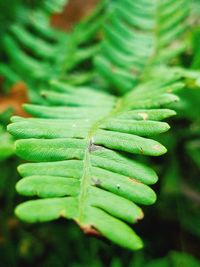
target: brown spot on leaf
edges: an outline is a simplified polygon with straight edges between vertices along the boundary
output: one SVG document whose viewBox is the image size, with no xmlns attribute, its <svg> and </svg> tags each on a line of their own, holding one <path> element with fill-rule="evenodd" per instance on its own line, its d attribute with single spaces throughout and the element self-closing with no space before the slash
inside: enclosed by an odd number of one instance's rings
<svg viewBox="0 0 200 267">
<path fill-rule="evenodd" d="M 142 183 L 134 178 L 128 178 L 130 182 L 131 180 L 132 183 L 136 183 L 140 184 Z"/>
<path fill-rule="evenodd" d="M 142 210 L 140 215 L 136 220 L 137 222 L 143 219 L 144 218 L 144 214 Z"/>
<path fill-rule="evenodd" d="M 144 154 L 144 151 L 142 147 L 140 147 L 140 150 L 141 154 Z"/>
<path fill-rule="evenodd" d="M 83 225 L 85 226 L 80 226 L 80 227 L 83 231 L 85 234 L 90 235 L 101 236 L 100 232 L 96 229 L 95 228 L 93 225 Z"/>
</svg>

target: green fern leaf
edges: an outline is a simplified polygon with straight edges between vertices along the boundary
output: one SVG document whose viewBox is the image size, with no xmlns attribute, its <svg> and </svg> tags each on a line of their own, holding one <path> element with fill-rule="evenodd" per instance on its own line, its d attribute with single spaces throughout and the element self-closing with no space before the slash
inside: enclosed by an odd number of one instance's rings
<svg viewBox="0 0 200 267">
<path fill-rule="evenodd" d="M 50 0 L 35 4 L 33 8 L 19 5 L 19 12 L 23 19 L 16 19 L 16 22 L 9 26 L 2 39 L 2 50 L 4 54 L 4 63 L 0 63 L 0 74 L 3 74 L 5 78 L 7 78 L 5 85 L 8 87 L 18 81 L 24 81 L 28 86 L 31 100 L 37 103 L 41 101 L 38 96 L 38 92 L 47 84 L 50 79 L 57 79 L 65 77 L 66 75 L 69 80 L 69 72 L 79 64 L 84 61 L 85 61 L 97 52 L 98 48 L 97 44 L 92 45 L 88 45 L 89 40 L 94 38 L 105 17 L 100 15 L 106 4 L 102 1 L 96 8 L 92 14 L 76 26 L 76 28 L 70 33 L 62 32 L 52 27 L 50 23 L 50 13 L 60 10 L 67 1 L 65 0 L 54 1 Z"/>
<path fill-rule="evenodd" d="M 179 42 L 178 41 L 185 31 L 187 27 L 186 20 L 189 8 L 187 0 L 174 1 L 170 0 L 149 1 L 147 0 L 119 0 L 113 2 L 109 19 L 104 27 L 104 38 L 101 45 L 101 51 L 95 59 L 95 64 L 97 69 L 101 76 L 117 89 L 120 94 L 131 90 L 137 83 L 139 78 L 144 75 L 144 71 L 148 66 L 152 67 L 152 63 L 165 63 L 185 49 L 187 45 L 185 41 Z"/>
<path fill-rule="evenodd" d="M 50 26 L 50 13 L 45 8 L 45 3 L 47 2 L 52 5 L 54 1 L 40 1 L 40 3 L 34 3 L 32 8 L 31 4 L 27 5 L 20 3 L 16 6 L 15 14 L 15 21 L 7 27 L 6 32 L 3 36 L 1 42 L 3 57 L 3 63 L 0 64 L 0 73 L 3 74 L 6 79 L 6 86 L 9 88 L 14 82 L 23 81 L 32 89 L 34 83 L 39 81 L 44 83 L 45 79 L 57 75 L 60 70 L 59 66 L 62 62 L 60 54 L 67 41 L 67 37 L 64 33 L 57 31 Z M 54 3 L 56 8 L 60 7 L 61 8 L 66 1 L 61 0 Z M 32 94 L 37 98 L 37 95 L 33 90 Z M 52 66 L 54 66 L 54 71 L 52 71 Z M 23 76 L 25 72 L 27 76 Z"/>
<path fill-rule="evenodd" d="M 160 156 L 166 152 L 166 148 L 151 138 L 170 129 L 167 123 L 159 121 L 174 115 L 174 111 L 167 109 L 162 109 L 164 105 L 177 101 L 177 97 L 167 91 L 173 91 L 184 86 L 179 81 L 167 78 L 160 81 L 153 80 L 142 84 L 121 99 L 108 94 L 82 87 L 76 90 L 59 82 L 55 83 L 54 92 L 42 92 L 48 104 L 44 106 L 26 104 L 25 111 L 38 118 L 30 118 L 12 117 L 13 123 L 7 127 L 9 132 L 19 139 L 16 143 L 16 152 L 20 157 L 34 163 L 26 163 L 19 166 L 19 171 L 23 178 L 17 183 L 17 191 L 24 196 L 36 196 L 42 199 L 28 201 L 19 205 L 16 210 L 17 217 L 28 222 L 48 221 L 61 217 L 72 219 L 87 233 L 102 235 L 119 245 L 134 250 L 142 248 L 142 241 L 127 223 L 135 223 L 143 217 L 143 213 L 139 205 L 149 205 L 155 203 L 156 195 L 149 186 L 157 181 L 157 175 L 152 169 L 138 161 L 136 155 Z"/>
<path fill-rule="evenodd" d="M 67 3 L 69 1 L 63 0 L 42 0 L 40 4 L 42 9 L 46 10 L 47 12 L 51 14 L 53 13 L 57 13 L 62 12 L 62 11 L 64 7 Z"/>
</svg>

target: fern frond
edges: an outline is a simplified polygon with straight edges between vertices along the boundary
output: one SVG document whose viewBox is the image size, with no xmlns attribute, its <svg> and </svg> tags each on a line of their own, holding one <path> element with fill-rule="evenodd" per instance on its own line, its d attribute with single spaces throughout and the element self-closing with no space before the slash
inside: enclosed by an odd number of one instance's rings
<svg viewBox="0 0 200 267">
<path fill-rule="evenodd" d="M 193 26 L 199 25 L 199 20 L 200 8 L 200 4 L 199 0 L 193 0 L 191 1 L 190 16 L 189 21 L 191 25 L 195 25 Z"/>
<path fill-rule="evenodd" d="M 6 83 L 8 86 L 20 80 L 25 81 L 30 89 L 30 97 L 33 102 L 38 102 L 38 91 L 40 92 L 41 88 L 47 84 L 50 79 L 57 79 L 61 77 L 69 76 L 69 72 L 77 65 L 86 60 L 96 53 L 98 48 L 96 44 L 88 46 L 86 45 L 95 35 L 103 21 L 104 17 L 99 15 L 104 7 L 104 2 L 98 5 L 93 14 L 76 26 L 72 33 L 65 33 L 53 28 L 50 24 L 49 12 L 46 11 L 46 4 L 54 12 L 62 7 L 66 1 L 62 0 L 58 1 L 43 1 L 37 5 L 34 9 L 22 6 L 20 12 L 24 15 L 22 19 L 10 26 L 8 31 L 2 39 L 4 55 L 7 64 L 0 64 L 0 73 L 4 75 L 7 78 Z M 37 87 L 37 93 L 33 88 Z"/>
<path fill-rule="evenodd" d="M 19 3 L 17 9 L 16 21 L 11 24 L 2 38 L 1 43 L 5 63 L 0 65 L 0 71 L 6 79 L 8 87 L 14 82 L 23 80 L 31 87 L 36 80 L 44 80 L 51 75 L 58 72 L 58 65 L 61 61 L 60 53 L 61 45 L 63 50 L 63 48 L 67 38 L 64 33 L 54 30 L 50 25 L 50 18 L 48 13 L 43 6 L 47 1 L 40 1 L 38 4 L 33 7 L 25 5 Z M 63 5 L 64 1 L 57 1 L 56 7 Z M 53 72 L 51 69 L 51 65 L 56 65 Z M 53 1 L 48 1 L 48 3 L 53 4 Z"/>
<path fill-rule="evenodd" d="M 174 111 L 162 107 L 177 100 L 177 96 L 168 92 L 177 90 L 183 86 L 177 79 L 168 77 L 161 80 L 152 80 L 141 84 L 122 98 L 116 97 L 84 87 L 75 90 L 60 82 L 54 83 L 54 91 L 44 91 L 43 96 L 47 102 L 47 106 L 33 105 L 25 105 L 25 111 L 38 118 L 30 118 L 12 117 L 13 123 L 7 127 L 9 132 L 20 140 L 16 141 L 16 153 L 25 160 L 33 161 L 33 163 L 25 163 L 19 167 L 19 171 L 23 178 L 17 183 L 17 190 L 21 195 L 41 197 L 42 199 L 28 201 L 18 206 L 16 210 L 16 215 L 27 222 L 48 221 L 62 217 L 72 219 L 87 233 L 102 235 L 119 245 L 134 250 L 142 248 L 142 241 L 128 225 L 136 222 L 143 217 L 143 213 L 139 205 L 149 205 L 155 202 L 157 196 L 149 186 L 157 181 L 157 175 L 152 169 L 138 161 L 136 155 L 160 156 L 166 152 L 166 148 L 152 138 L 161 133 L 166 132 L 170 126 L 162 120 L 174 115 Z"/>
<path fill-rule="evenodd" d="M 185 21 L 188 13 L 188 0 L 173 1 L 169 0 L 159 1 L 138 0 L 134 1 L 130 0 L 120 0 L 113 3 L 112 10 L 108 21 L 104 28 L 104 37 L 101 47 L 101 51 L 95 60 L 95 64 L 100 74 L 121 93 L 131 90 L 136 84 L 138 80 L 143 73 L 144 69 L 156 63 L 164 63 L 185 49 L 186 43 L 177 41 L 185 31 L 187 26 Z"/>
<path fill-rule="evenodd" d="M 68 2 L 68 0 L 44 0 L 42 1 L 41 1 L 40 5 L 42 10 L 46 10 L 47 12 L 51 14 L 56 13 L 62 12 L 62 11 L 64 7 Z"/>
</svg>

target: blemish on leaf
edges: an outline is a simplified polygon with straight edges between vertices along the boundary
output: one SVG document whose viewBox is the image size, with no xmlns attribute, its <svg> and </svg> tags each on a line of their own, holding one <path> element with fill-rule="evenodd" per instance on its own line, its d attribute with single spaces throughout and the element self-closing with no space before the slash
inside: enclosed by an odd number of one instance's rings
<svg viewBox="0 0 200 267">
<path fill-rule="evenodd" d="M 136 183 L 141 184 L 141 182 L 133 178 L 128 178 L 132 183 Z"/>
<path fill-rule="evenodd" d="M 144 154 L 144 151 L 142 147 L 140 147 L 140 150 L 141 154 Z"/>
<path fill-rule="evenodd" d="M 141 213 L 139 217 L 137 217 L 136 222 L 138 222 L 138 221 L 143 219 L 144 218 L 144 214 L 141 210 Z"/>
<path fill-rule="evenodd" d="M 102 147 L 94 144 L 91 140 L 90 142 L 89 148 L 89 152 L 92 152 L 102 149 Z"/>
<path fill-rule="evenodd" d="M 59 214 L 59 216 L 65 218 L 66 217 L 66 213 L 65 210 L 61 210 Z"/>
<path fill-rule="evenodd" d="M 143 112 L 137 114 L 143 118 L 143 120 L 147 120 L 148 118 L 148 114 Z"/>
<path fill-rule="evenodd" d="M 155 145 L 153 148 L 156 150 L 160 150 L 161 146 L 159 145 Z"/>
<path fill-rule="evenodd" d="M 91 185 L 98 186 L 102 185 L 101 184 L 101 180 L 99 179 L 92 178 L 91 181 L 92 182 Z"/>
<path fill-rule="evenodd" d="M 101 235 L 97 229 L 94 229 L 96 228 L 92 225 L 83 225 L 85 226 L 80 226 L 84 233 L 88 235 L 92 235 L 99 236 Z"/>
<path fill-rule="evenodd" d="M 120 184 L 117 184 L 117 189 L 120 189 L 121 185 L 120 187 Z"/>
</svg>

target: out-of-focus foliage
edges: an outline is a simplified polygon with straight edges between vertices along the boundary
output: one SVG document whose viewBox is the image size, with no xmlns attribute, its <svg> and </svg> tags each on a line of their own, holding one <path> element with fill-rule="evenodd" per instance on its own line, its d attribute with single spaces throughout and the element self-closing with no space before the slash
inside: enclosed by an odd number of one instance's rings
<svg viewBox="0 0 200 267">
<path fill-rule="evenodd" d="M 14 207 L 22 200 L 15 194 L 14 186 L 19 178 L 15 168 L 19 162 L 13 154 L 13 139 L 5 130 L 10 117 L 13 113 L 12 109 L 8 109 L 0 115 L 0 223 L 0 266 L 41 266 L 46 267 L 50 266 L 61 267 L 69 266 L 76 267 L 82 266 L 139 267 L 200 267 L 199 257 L 200 237 L 200 184 L 199 180 L 200 164 L 200 94 L 199 85 L 200 51 L 199 45 L 200 35 L 199 25 L 200 1 L 196 0 L 187 1 L 185 7 L 190 4 L 190 14 L 187 20 L 189 29 L 185 34 L 181 35 L 181 41 L 175 42 L 170 47 L 170 53 L 164 53 L 164 58 L 173 52 L 173 47 L 178 48 L 175 57 L 169 57 L 170 72 L 178 67 L 178 72 L 182 75 L 185 88 L 179 94 L 180 102 L 170 107 L 177 111 L 178 116 L 170 121 L 172 128 L 170 132 L 157 139 L 168 148 L 168 154 L 160 159 L 142 160 L 145 164 L 149 164 L 155 168 L 160 177 L 160 181 L 154 188 L 158 195 L 158 201 L 154 206 L 145 209 L 145 220 L 135 227 L 137 233 L 143 237 L 145 248 L 142 253 L 131 253 L 106 242 L 83 236 L 77 227 L 71 223 L 61 219 L 57 222 L 29 225 L 20 222 L 13 214 Z M 56 6 L 59 1 L 12 1 L 0 2 L 0 28 L 3 36 L 11 41 L 8 46 L 3 37 L 1 42 L 1 62 L 0 71 L 5 77 L 4 86 L 8 91 L 11 84 L 22 79 L 28 85 L 31 101 L 49 104 L 47 100 L 40 97 L 38 92 L 46 89 L 50 79 L 59 79 L 69 84 L 84 84 L 112 92 L 123 92 L 128 89 L 122 81 L 119 87 L 115 80 L 133 81 L 138 74 L 134 69 L 131 75 L 116 71 L 116 66 L 112 66 L 112 71 L 107 66 L 102 64 L 103 70 L 99 69 L 99 58 L 103 56 L 105 61 L 114 63 L 122 70 L 129 69 L 133 56 L 124 57 L 124 53 L 130 52 L 129 45 L 122 45 L 124 38 L 117 46 L 120 58 L 109 52 L 113 46 L 107 47 L 111 35 L 116 33 L 112 29 L 114 24 L 110 23 L 115 15 L 111 15 L 120 1 L 103 1 L 97 8 L 94 15 L 80 23 L 69 33 L 64 33 L 50 26 L 50 14 L 60 11 Z M 169 4 L 169 14 L 175 12 L 171 19 L 185 13 L 183 9 L 174 9 L 181 1 L 168 1 L 161 1 Z M 159 65 L 157 70 L 147 74 L 147 80 L 163 71 Z M 129 9 L 117 9 L 120 18 L 129 13 Z M 117 39 L 127 34 L 125 29 L 118 33 Z M 100 75 L 93 71 L 93 58 Z M 127 0 L 123 1 L 128 4 L 134 2 Z M 30 25 L 37 30 L 30 30 Z M 64 51 L 61 56 L 57 51 Z M 167 74 L 165 69 L 161 76 Z M 172 28 L 177 31 L 172 22 Z M 142 13 L 146 10 L 142 7 Z M 142 3 L 146 1 L 137 1 Z"/>
<path fill-rule="evenodd" d="M 14 14 L 16 13 L 16 19 L 6 27 L 2 38 L 0 44 L 2 48 L 0 53 L 1 58 L 4 62 L 0 64 L 0 74 L 7 78 L 3 84 L 5 88 L 9 88 L 14 82 L 23 81 L 28 85 L 30 99 L 34 102 L 42 101 L 39 97 L 39 92 L 46 87 L 49 81 L 56 78 L 61 78 L 66 80 L 70 80 L 70 71 L 77 65 L 91 57 L 97 50 L 95 43 L 96 32 L 102 24 L 104 16 L 99 16 L 105 6 L 104 2 L 98 5 L 95 12 L 85 20 L 78 24 L 72 32 L 68 33 L 55 29 L 51 26 L 50 15 L 54 12 L 59 12 L 66 1 L 43 1 L 40 2 L 36 1 L 28 6 L 23 3 L 18 2 Z M 88 46 L 88 42 L 95 44 Z M 91 74 L 87 73 L 86 78 Z M 72 74 L 72 83 L 74 79 Z M 10 8 L 6 8 L 11 12 Z"/>
<path fill-rule="evenodd" d="M 170 1 L 172 0 L 156 1 L 144 1 L 146 0 L 124 1 L 116 0 L 111 3 L 109 18 L 106 22 L 104 28 L 104 38 L 101 45 L 101 52 L 95 57 L 95 65 L 102 76 L 121 93 L 127 92 L 133 88 L 145 71 L 148 73 L 148 66 L 152 66 L 155 62 L 161 64 L 169 61 L 173 59 L 185 49 L 187 41 L 183 38 L 187 31 L 187 26 L 186 19 L 188 15 L 189 8 L 189 4 L 188 0 Z"/>
</svg>

